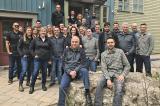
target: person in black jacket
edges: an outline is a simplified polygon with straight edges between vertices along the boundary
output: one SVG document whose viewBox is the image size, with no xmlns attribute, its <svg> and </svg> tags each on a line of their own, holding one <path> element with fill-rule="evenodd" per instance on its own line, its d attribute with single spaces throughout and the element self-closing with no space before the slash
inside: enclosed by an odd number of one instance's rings
<svg viewBox="0 0 160 106">
<path fill-rule="evenodd" d="M 107 38 L 112 37 L 114 38 L 116 45 L 115 43 L 115 47 L 118 47 L 118 37 L 113 35 L 110 31 L 110 23 L 108 22 L 107 21 L 104 25 L 104 31 L 100 34 L 99 39 L 99 48 L 100 54 L 105 51 L 106 47 L 105 42 Z"/>
<path fill-rule="evenodd" d="M 77 19 L 76 16 L 75 11 L 73 10 L 71 10 L 70 15 L 68 18 L 68 21 L 69 25 L 76 24 Z"/>
<path fill-rule="evenodd" d="M 22 69 L 20 76 L 19 83 L 19 91 L 22 92 L 24 91 L 23 84 L 24 77 L 26 72 L 27 72 L 27 81 L 26 85 L 29 86 L 30 82 L 31 73 L 33 68 L 33 59 L 31 55 L 31 53 L 29 49 L 30 44 L 33 38 L 32 37 L 32 29 L 31 27 L 27 27 L 26 32 L 20 40 L 18 45 L 17 49 L 21 57 L 21 61 Z"/>
<path fill-rule="evenodd" d="M 66 37 L 65 42 L 65 47 L 67 48 L 71 46 L 71 40 L 73 36 L 78 36 L 80 40 L 80 47 L 82 47 L 83 46 L 82 41 L 82 39 L 79 35 L 78 29 L 76 27 L 72 26 L 70 30 L 70 35 Z"/>
<path fill-rule="evenodd" d="M 64 14 L 61 10 L 61 7 L 58 3 L 56 6 L 56 11 L 52 13 L 52 18 L 51 19 L 53 27 L 54 26 L 59 26 L 59 24 L 64 22 Z"/>
<path fill-rule="evenodd" d="M 62 57 L 65 46 L 64 48 L 64 38 L 62 35 L 61 37 L 60 30 L 58 27 L 55 27 L 54 30 L 54 35 L 55 36 L 51 37 L 51 42 L 53 47 L 52 58 L 52 66 L 51 77 L 51 81 L 50 86 L 54 85 L 55 83 L 55 79 L 57 76 L 58 80 L 59 84 L 60 84 L 62 75 Z"/>
<path fill-rule="evenodd" d="M 48 37 L 47 36 L 47 29 L 45 27 L 41 27 L 40 32 L 40 36 L 32 40 L 30 47 L 31 52 L 33 57 L 34 57 L 34 69 L 32 74 L 32 78 L 30 86 L 29 94 L 32 94 L 34 92 L 34 88 L 38 73 L 39 73 L 39 69 L 41 68 L 42 74 L 42 90 L 45 91 L 47 90 L 46 85 L 45 87 L 46 82 L 46 78 L 47 66 L 48 62 L 51 58 L 52 46 L 50 41 Z"/>
<path fill-rule="evenodd" d="M 63 57 L 63 67 L 65 72 L 64 73 L 62 77 L 62 78 L 59 91 L 59 97 L 58 106 L 65 106 L 65 101 L 66 93 L 71 81 L 75 79 L 82 79 L 84 84 L 85 91 L 86 105 L 87 106 L 92 106 L 92 103 L 89 88 L 90 88 L 89 81 L 89 74 L 87 69 L 86 68 L 86 61 L 87 61 L 84 49 L 79 47 L 80 45 L 79 46 L 80 41 L 79 37 L 75 36 L 73 36 L 71 40 L 71 45 L 70 47 L 65 49 Z"/>
</svg>

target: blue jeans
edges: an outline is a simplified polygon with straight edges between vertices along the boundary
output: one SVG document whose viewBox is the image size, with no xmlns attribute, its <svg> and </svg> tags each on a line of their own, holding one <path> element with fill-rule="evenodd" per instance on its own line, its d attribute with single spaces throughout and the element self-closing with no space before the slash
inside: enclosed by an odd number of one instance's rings
<svg viewBox="0 0 160 106">
<path fill-rule="evenodd" d="M 136 70 L 137 72 L 141 72 L 142 74 L 143 70 L 143 62 L 145 67 L 146 73 L 149 73 L 150 75 L 151 71 L 151 65 L 150 56 L 138 55 L 136 55 Z"/>
<path fill-rule="evenodd" d="M 13 80 L 13 76 L 15 69 L 15 65 L 17 65 L 17 71 L 18 79 L 20 77 L 21 69 L 21 61 L 20 56 L 16 56 L 12 54 L 10 55 L 9 56 L 9 80 Z"/>
<path fill-rule="evenodd" d="M 34 58 L 34 69 L 32 75 L 31 85 L 29 86 L 34 87 L 38 74 L 40 69 L 41 69 L 42 73 L 41 72 L 42 76 L 42 85 L 45 85 L 46 83 L 46 78 L 47 68 L 48 60 L 43 60 L 38 58 Z"/>
<path fill-rule="evenodd" d="M 114 95 L 113 102 L 113 106 L 122 106 L 122 99 L 124 92 L 123 90 L 124 86 L 124 81 L 120 81 L 115 78 L 112 78 L 112 82 L 114 83 L 115 87 Z M 95 105 L 93 106 L 103 106 L 103 89 L 106 85 L 107 87 L 107 80 L 102 74 L 102 76 L 97 86 L 95 96 Z"/>
<path fill-rule="evenodd" d="M 58 106 L 65 106 L 65 101 L 67 90 L 69 86 L 71 81 L 72 81 L 72 79 L 68 73 L 64 72 L 64 74 L 63 74 L 59 90 L 59 97 Z M 89 84 L 89 74 L 87 69 L 83 68 L 81 68 L 77 74 L 77 78 L 76 76 L 77 79 L 82 79 L 84 84 L 84 88 L 87 89 L 89 89 L 90 85 Z"/>
<path fill-rule="evenodd" d="M 92 60 L 88 58 L 87 63 L 88 70 L 90 70 L 94 72 L 96 72 L 97 66 L 97 65 L 96 61 Z"/>
<path fill-rule="evenodd" d="M 59 84 L 60 84 L 62 76 L 62 59 L 59 57 L 53 57 L 52 60 L 52 65 L 51 78 L 51 83 L 55 83 L 55 79 L 57 76 L 58 80 Z"/>
<path fill-rule="evenodd" d="M 29 83 L 31 75 L 33 68 L 33 59 L 30 57 L 22 57 L 21 60 L 22 70 L 20 76 L 20 80 L 19 78 L 20 83 L 23 83 L 24 77 L 26 72 L 27 74 L 27 80 Z"/>
</svg>

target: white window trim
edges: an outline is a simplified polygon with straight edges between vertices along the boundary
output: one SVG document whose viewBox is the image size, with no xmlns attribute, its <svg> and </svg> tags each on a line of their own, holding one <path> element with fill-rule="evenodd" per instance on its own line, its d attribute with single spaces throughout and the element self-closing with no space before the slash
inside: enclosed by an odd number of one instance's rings
<svg viewBox="0 0 160 106">
<path fill-rule="evenodd" d="M 132 1 L 132 12 L 135 12 L 135 13 L 144 13 L 144 0 L 143 0 L 143 4 L 142 5 L 143 6 L 143 10 L 142 11 L 139 11 L 139 7 L 137 9 L 136 11 L 134 10 L 134 6 L 133 6 L 134 5 L 134 0 Z M 139 2 L 137 3 L 138 4 L 138 7 L 140 5 Z M 139 0 L 138 1 L 139 1 Z"/>
</svg>

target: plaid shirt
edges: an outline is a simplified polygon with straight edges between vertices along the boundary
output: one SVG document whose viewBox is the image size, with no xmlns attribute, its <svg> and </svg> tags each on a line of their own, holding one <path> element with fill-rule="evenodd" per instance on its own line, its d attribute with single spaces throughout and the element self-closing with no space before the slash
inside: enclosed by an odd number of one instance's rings
<svg viewBox="0 0 160 106">
<path fill-rule="evenodd" d="M 128 73 L 130 69 L 130 65 L 124 53 L 121 49 L 115 48 L 113 49 L 111 49 L 113 50 L 109 52 L 108 49 L 104 51 L 101 55 L 101 68 L 104 75 L 106 79 L 110 79 L 112 77 L 118 77 L 119 75 L 123 75 L 124 77 L 127 76 Z"/>
</svg>

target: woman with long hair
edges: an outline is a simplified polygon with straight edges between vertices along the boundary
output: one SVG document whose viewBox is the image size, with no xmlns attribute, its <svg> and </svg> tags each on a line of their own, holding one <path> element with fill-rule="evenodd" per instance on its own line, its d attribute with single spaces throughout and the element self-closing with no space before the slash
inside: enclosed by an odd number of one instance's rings
<svg viewBox="0 0 160 106">
<path fill-rule="evenodd" d="M 82 45 L 82 40 L 80 36 L 79 37 L 79 32 L 77 28 L 78 27 L 72 26 L 70 29 L 70 35 L 66 37 L 68 38 L 65 39 L 65 47 L 67 48 L 71 46 L 71 38 L 74 36 L 78 36 L 80 39 L 80 47 L 82 47 L 83 43 Z"/>
<path fill-rule="evenodd" d="M 27 74 L 27 81 L 26 86 L 29 86 L 30 82 L 31 73 L 33 68 L 33 60 L 30 50 L 29 51 L 30 44 L 33 38 L 32 37 L 32 29 L 31 27 L 27 27 L 26 30 L 26 31 L 22 38 L 20 39 L 17 49 L 21 57 L 21 61 L 22 69 L 20 74 L 19 83 L 19 91 L 22 92 L 24 91 L 23 84 L 23 82 L 24 78 L 26 72 Z"/>
</svg>

